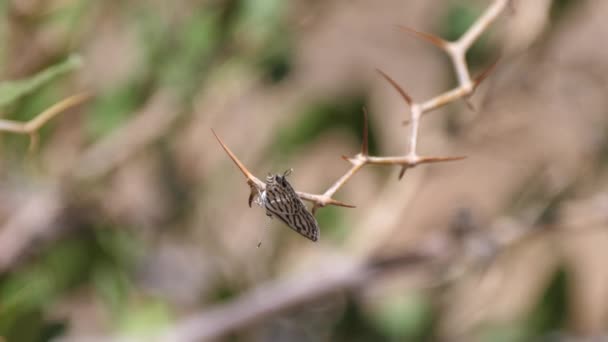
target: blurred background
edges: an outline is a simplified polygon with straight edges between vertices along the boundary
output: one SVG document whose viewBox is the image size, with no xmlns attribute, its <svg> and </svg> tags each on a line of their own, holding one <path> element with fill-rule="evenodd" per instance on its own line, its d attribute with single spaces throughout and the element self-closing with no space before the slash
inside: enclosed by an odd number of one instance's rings
<svg viewBox="0 0 608 342">
<path fill-rule="evenodd" d="M 0 133 L 0 336 L 2 341 L 63 341 L 110 340 L 119 335 L 147 341 L 179 326 L 182 320 L 230 304 L 259 287 L 301 277 L 323 283 L 319 268 L 337 274 L 343 271 L 336 260 L 373 260 L 433 246 L 442 258 L 374 277 L 355 287 L 337 288 L 328 294 L 255 319 L 218 337 L 230 341 L 546 341 L 608 341 L 608 231 L 608 51 L 606 47 L 608 2 L 597 0 L 514 1 L 466 55 L 472 74 L 478 74 L 500 57 L 497 67 L 470 100 L 474 111 L 461 99 L 423 117 L 418 151 L 422 156 L 467 156 L 466 160 L 417 166 L 398 181 L 399 167 L 365 166 L 334 197 L 357 208 L 324 207 L 316 212 L 322 239 L 313 244 L 277 221 L 266 217 L 263 208 L 247 206 L 248 185 L 210 132 L 211 127 L 257 177 L 294 168 L 289 180 L 299 191 L 322 193 L 350 167 L 340 156 L 359 153 L 363 124 L 362 107 L 369 110 L 370 153 L 378 156 L 403 155 L 408 148 L 407 106 L 395 91 L 373 71 L 379 67 L 399 82 L 416 101 L 423 101 L 457 85 L 450 61 L 442 51 L 397 29 L 397 24 L 456 40 L 493 1 L 489 0 L 324 0 L 180 0 L 172 1 L 0 0 L 0 75 L 0 117 L 25 122 L 56 102 L 80 91 L 92 91 L 95 97 L 43 126 L 38 148 L 30 153 L 28 136 Z M 259 303 L 277 300 L 269 293 Z"/>
</svg>

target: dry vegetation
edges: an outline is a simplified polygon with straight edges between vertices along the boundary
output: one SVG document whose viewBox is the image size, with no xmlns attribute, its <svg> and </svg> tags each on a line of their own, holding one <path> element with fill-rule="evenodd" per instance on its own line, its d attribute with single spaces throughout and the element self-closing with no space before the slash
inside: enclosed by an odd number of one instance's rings
<svg viewBox="0 0 608 342">
<path fill-rule="evenodd" d="M 143 340 L 175 341 L 240 340 L 356 340 L 525 341 L 541 338 L 571 339 L 602 338 L 608 325 L 608 271 L 605 266 L 608 216 L 606 159 L 608 50 L 601 45 L 608 32 L 605 1 L 400 1 L 159 1 L 93 2 L 85 0 L 16 0 L 0 6 L 5 21 L 0 30 L 7 43 L 0 60 L 4 82 L 0 84 L 0 280 L 0 333 L 7 341 Z M 321 241 L 313 244 L 246 203 L 250 191 L 263 191 L 264 183 L 255 176 L 294 168 L 290 181 L 315 213 L 321 227 Z"/>
</svg>

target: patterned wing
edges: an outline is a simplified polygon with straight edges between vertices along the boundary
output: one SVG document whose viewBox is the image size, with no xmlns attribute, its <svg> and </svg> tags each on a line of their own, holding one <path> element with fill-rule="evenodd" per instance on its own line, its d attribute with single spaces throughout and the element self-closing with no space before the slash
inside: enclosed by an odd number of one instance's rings
<svg viewBox="0 0 608 342">
<path fill-rule="evenodd" d="M 318 224 L 313 215 L 309 212 L 304 204 L 295 191 L 287 181 L 285 176 L 275 175 L 269 175 L 266 180 L 266 189 L 264 192 L 264 205 L 267 211 L 267 215 L 277 217 L 294 230 L 300 234 L 313 241 L 317 241 L 319 237 L 319 229 Z"/>
</svg>

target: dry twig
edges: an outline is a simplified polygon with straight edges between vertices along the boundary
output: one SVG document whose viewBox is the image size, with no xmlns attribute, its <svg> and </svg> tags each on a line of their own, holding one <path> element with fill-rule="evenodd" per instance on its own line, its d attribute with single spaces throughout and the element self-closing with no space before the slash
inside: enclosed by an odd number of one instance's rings
<svg viewBox="0 0 608 342">
<path fill-rule="evenodd" d="M 101 178 L 154 141 L 168 129 L 178 116 L 179 112 L 174 110 L 174 97 L 166 91 L 159 91 L 152 96 L 147 106 L 119 130 L 87 149 L 82 155 L 65 181 L 48 185 L 47 189 L 28 198 L 0 228 L 0 274 L 4 273 L 20 260 L 27 252 L 35 241 L 52 240 L 66 229 L 65 225 L 55 224 L 70 206 L 68 193 L 75 183 L 92 181 Z M 27 127 L 25 131 L 14 131 L 18 133 L 33 132 L 51 118 L 70 105 L 75 105 L 87 99 L 89 95 L 84 93 L 69 98 L 50 108 L 33 120 L 25 124 L 19 124 Z"/>
<path fill-rule="evenodd" d="M 82 103 L 90 98 L 92 94 L 88 92 L 82 92 L 66 98 L 53 105 L 45 110 L 29 121 L 25 122 L 26 123 L 11 121 L 13 120 L 0 119 L 0 131 L 10 132 L 20 134 L 26 134 L 30 136 L 30 149 L 35 149 L 38 142 L 38 133 L 40 128 L 53 118 L 69 109 Z"/>
</svg>

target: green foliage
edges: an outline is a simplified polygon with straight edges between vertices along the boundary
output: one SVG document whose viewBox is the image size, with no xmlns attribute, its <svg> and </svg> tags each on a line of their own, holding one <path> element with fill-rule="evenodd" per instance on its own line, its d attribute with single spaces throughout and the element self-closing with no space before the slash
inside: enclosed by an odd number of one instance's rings
<svg viewBox="0 0 608 342">
<path fill-rule="evenodd" d="M 0 282 L 0 296 L 3 300 L 0 315 L 0 335 L 10 335 L 11 331 L 18 331 L 17 327 L 24 318 L 38 312 L 56 300 L 60 294 L 82 281 L 91 265 L 91 250 L 87 244 L 75 239 L 63 241 L 41 255 L 40 259 L 32 265 L 13 274 Z"/>
<path fill-rule="evenodd" d="M 371 318 L 382 332 L 392 340 L 397 341 L 409 340 L 414 341 L 421 341 L 426 340 L 431 337 L 433 329 L 433 312 L 429 299 L 420 293 L 410 293 L 398 296 L 393 296 L 384 301 L 375 315 Z"/>
<path fill-rule="evenodd" d="M 187 21 L 183 22 L 177 34 L 177 39 L 165 63 L 161 71 L 161 83 L 173 87 L 179 87 L 179 91 L 185 94 L 190 94 L 198 88 L 203 73 L 209 65 L 210 59 L 216 51 L 217 45 L 219 42 L 220 33 L 218 29 L 220 17 L 220 13 L 217 11 L 202 9 L 190 17 Z"/>
<path fill-rule="evenodd" d="M 516 323 L 488 324 L 484 325 L 479 332 L 479 342 L 524 342 L 529 341 L 526 331 L 522 324 L 520 324 Z"/>
<path fill-rule="evenodd" d="M 386 335 L 375 325 L 371 323 L 366 314 L 358 304 L 350 295 L 347 299 L 345 311 L 343 316 L 332 330 L 333 330 L 333 335 L 330 341 L 345 341 L 354 342 L 377 341 L 391 341 L 391 339 Z"/>
<path fill-rule="evenodd" d="M 543 295 L 529 316 L 527 323 L 527 329 L 531 338 L 539 337 L 548 332 L 558 330 L 564 327 L 567 318 L 568 310 L 567 285 L 567 274 L 564 269 L 560 269 L 555 273 Z"/>
<path fill-rule="evenodd" d="M 135 305 L 126 307 L 125 311 L 121 317 L 119 330 L 129 335 L 144 336 L 153 336 L 168 326 L 172 321 L 172 315 L 166 303 L 160 300 L 156 300 L 148 297 L 146 300 L 139 302 Z"/>
<path fill-rule="evenodd" d="M 4 42 L 8 41 L 9 34 L 8 33 L 8 15 L 7 11 L 8 9 L 9 1 L 0 1 L 0 41 Z M 4 72 L 7 49 L 0 49 L 0 72 Z"/>
<path fill-rule="evenodd" d="M 433 340 L 435 317 L 430 298 L 421 293 L 408 293 L 387 298 L 370 312 L 364 312 L 355 301 L 349 300 L 343 317 L 334 329 L 335 333 L 331 341 L 429 341 Z"/>
<path fill-rule="evenodd" d="M 126 299 L 131 287 L 127 274 L 139 250 L 134 240 L 127 234 L 118 230 L 109 230 L 101 228 L 95 235 L 88 233 L 78 234 L 70 238 L 61 240 L 42 252 L 32 263 L 25 265 L 0 279 L 0 297 L 2 301 L 0 308 L 0 336 L 15 337 L 11 340 L 26 341 L 31 337 L 34 342 L 38 337 L 59 329 L 58 322 L 50 322 L 41 318 L 46 308 L 61 299 L 63 295 L 92 280 L 100 296 L 107 304 L 111 311 L 125 315 L 129 308 Z M 28 329 L 23 329 L 24 322 L 29 322 Z"/>
<path fill-rule="evenodd" d="M 277 37 L 277 29 L 281 28 L 282 24 L 285 2 L 281 0 L 240 0 L 240 6 L 239 17 L 236 26 L 237 34 L 244 40 L 254 45 L 265 45 L 271 37 Z M 283 34 L 286 32 L 282 31 L 278 34 Z"/>
<path fill-rule="evenodd" d="M 30 94 L 45 84 L 61 76 L 82 66 L 82 61 L 80 57 L 73 55 L 62 62 L 47 68 L 33 76 L 25 79 L 0 82 L 0 106 L 4 106 L 17 100 L 26 95 Z"/>
<path fill-rule="evenodd" d="M 92 138 L 97 138 L 106 134 L 118 127 L 125 122 L 142 103 L 145 99 L 145 95 L 142 92 L 146 89 L 141 87 L 141 82 L 136 81 L 118 85 L 97 97 L 92 105 L 92 109 L 87 121 L 88 130 Z"/>
<path fill-rule="evenodd" d="M 266 79 L 272 83 L 278 82 L 287 76 L 291 68 L 292 50 L 292 38 L 289 29 L 284 21 L 285 2 L 278 0 L 241 0 L 239 8 L 239 14 L 235 24 L 234 38 L 238 44 L 244 44 L 246 48 L 245 55 L 250 58 L 255 66 L 260 69 Z"/>
</svg>

